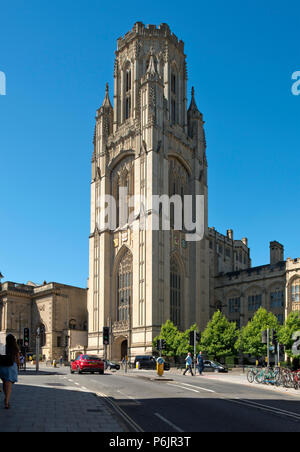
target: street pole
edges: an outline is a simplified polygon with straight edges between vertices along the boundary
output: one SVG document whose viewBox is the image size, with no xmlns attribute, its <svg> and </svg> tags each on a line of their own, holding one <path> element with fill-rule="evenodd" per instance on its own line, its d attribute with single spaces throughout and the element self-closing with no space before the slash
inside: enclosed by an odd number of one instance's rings
<svg viewBox="0 0 300 452">
<path fill-rule="evenodd" d="M 268 327 L 267 332 L 267 366 L 269 369 L 270 359 L 270 330 Z"/>
<path fill-rule="evenodd" d="M 40 371 L 39 370 L 39 363 L 40 347 L 40 328 L 37 329 L 36 342 L 36 372 Z"/>
<path fill-rule="evenodd" d="M 195 377 L 196 375 L 196 336 L 197 334 L 195 329 L 194 334 L 194 367 Z"/>
</svg>

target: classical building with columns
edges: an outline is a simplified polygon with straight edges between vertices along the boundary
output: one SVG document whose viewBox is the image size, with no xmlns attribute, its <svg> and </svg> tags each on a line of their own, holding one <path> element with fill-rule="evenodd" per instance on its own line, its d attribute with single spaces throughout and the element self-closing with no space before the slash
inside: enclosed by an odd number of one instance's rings
<svg viewBox="0 0 300 452">
<path fill-rule="evenodd" d="M 58 359 L 62 356 L 66 361 L 74 357 L 78 352 L 83 351 L 87 348 L 87 290 L 58 283 L 46 283 L 39 285 L 29 282 L 25 284 L 19 284 L 11 282 L 4 282 L 0 287 L 0 342 L 5 342 L 5 336 L 9 333 L 14 334 L 22 347 L 23 344 L 23 334 L 24 328 L 29 328 L 30 334 L 30 342 L 28 348 L 28 352 L 36 353 L 36 335 L 39 327 L 40 335 L 41 355 L 47 360 Z"/>
</svg>

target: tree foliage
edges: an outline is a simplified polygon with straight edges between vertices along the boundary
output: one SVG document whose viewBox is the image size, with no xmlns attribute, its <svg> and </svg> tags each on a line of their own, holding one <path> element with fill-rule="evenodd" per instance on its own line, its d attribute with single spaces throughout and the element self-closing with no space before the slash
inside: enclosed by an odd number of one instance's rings
<svg viewBox="0 0 300 452">
<path fill-rule="evenodd" d="M 278 333 L 280 328 L 277 319 L 273 313 L 269 312 L 264 308 L 260 308 L 255 314 L 252 319 L 248 323 L 240 332 L 239 337 L 235 345 L 236 349 L 241 351 L 246 354 L 249 354 L 258 358 L 262 357 L 267 355 L 267 345 L 262 343 L 262 332 L 269 328 L 273 330 Z"/>
<path fill-rule="evenodd" d="M 294 355 L 292 351 L 292 348 L 295 341 L 293 338 L 293 334 L 300 331 L 300 316 L 299 312 L 291 312 L 287 318 L 284 325 L 280 328 L 279 333 L 279 343 L 285 346 L 285 350 L 288 356 L 291 358 L 295 356 L 300 356 L 298 355 Z"/>
<path fill-rule="evenodd" d="M 164 355 L 169 357 L 176 356 L 177 354 L 177 348 L 178 348 L 181 341 L 181 338 L 182 334 L 174 324 L 174 323 L 169 320 L 164 324 L 162 326 L 160 335 L 155 338 L 153 342 L 153 348 L 156 349 L 157 345 L 157 340 L 160 339 L 164 339 L 166 342 L 166 350 L 164 350 Z"/>
<path fill-rule="evenodd" d="M 201 346 L 202 350 L 206 352 L 209 356 L 213 356 L 215 360 L 223 357 L 230 356 L 235 354 L 235 349 L 234 345 L 238 336 L 238 332 L 237 327 L 235 322 L 229 322 L 225 316 L 220 311 L 216 311 L 212 319 L 208 324 L 207 327 L 203 333 L 201 339 Z"/>
</svg>

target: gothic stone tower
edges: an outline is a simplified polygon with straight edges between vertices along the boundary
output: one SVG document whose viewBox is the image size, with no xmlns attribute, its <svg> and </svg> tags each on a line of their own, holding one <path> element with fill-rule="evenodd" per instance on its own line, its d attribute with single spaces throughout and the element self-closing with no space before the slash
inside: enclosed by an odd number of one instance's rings
<svg viewBox="0 0 300 452">
<path fill-rule="evenodd" d="M 170 30 L 167 24 L 145 26 L 139 22 L 124 37 L 118 39 L 114 75 L 114 104 L 112 108 L 107 85 L 105 100 L 97 113 L 92 164 L 90 262 L 88 306 L 89 316 L 89 353 L 103 354 L 103 326 L 110 326 L 112 333 L 108 354 L 111 359 L 120 359 L 128 352 L 129 356 L 152 353 L 152 341 L 159 332 L 162 324 L 170 319 L 183 331 L 196 322 L 201 329 L 205 326 L 209 318 L 209 265 L 207 241 L 207 171 L 206 148 L 203 117 L 196 106 L 193 89 L 191 107 L 187 110 L 187 72 L 184 45 Z M 148 201 L 152 199 L 152 195 L 202 195 L 204 199 L 204 213 L 205 237 L 202 241 L 188 242 L 184 230 L 157 231 L 140 227 L 143 220 L 138 209 L 132 207 L 133 219 L 131 224 L 120 224 L 118 215 L 114 230 L 99 227 L 97 220 L 100 211 L 99 198 L 108 193 L 116 198 L 117 212 L 119 187 L 126 187 L 128 194 L 145 196 Z M 147 224 L 151 223 L 154 210 L 151 202 L 147 206 Z"/>
</svg>

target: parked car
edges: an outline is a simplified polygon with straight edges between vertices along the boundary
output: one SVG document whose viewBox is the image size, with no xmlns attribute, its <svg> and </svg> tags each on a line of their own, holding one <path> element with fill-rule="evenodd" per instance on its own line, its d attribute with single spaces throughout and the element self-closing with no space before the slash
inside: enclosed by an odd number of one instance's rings
<svg viewBox="0 0 300 452">
<path fill-rule="evenodd" d="M 227 367 L 217 362 L 213 361 L 205 360 L 204 363 L 204 372 L 208 372 L 223 373 L 227 373 L 228 371 Z"/>
<path fill-rule="evenodd" d="M 146 355 L 142 355 L 140 356 L 136 356 L 134 362 L 134 368 L 136 368 L 137 364 L 138 362 L 139 364 L 139 369 L 145 369 L 152 370 L 156 370 L 157 366 L 156 358 L 152 356 Z M 164 365 L 164 370 L 166 371 L 170 370 L 170 366 L 169 363 L 165 362 Z"/>
<path fill-rule="evenodd" d="M 74 374 L 76 371 L 78 374 L 87 373 L 98 373 L 102 375 L 104 374 L 104 369 L 105 365 L 103 360 L 96 356 L 86 355 L 79 355 L 76 360 L 72 361 L 71 360 L 70 369 L 71 374 Z"/>
<path fill-rule="evenodd" d="M 119 364 L 108 360 L 104 360 L 105 365 L 105 369 L 112 370 L 120 370 L 120 366 Z"/>
</svg>

